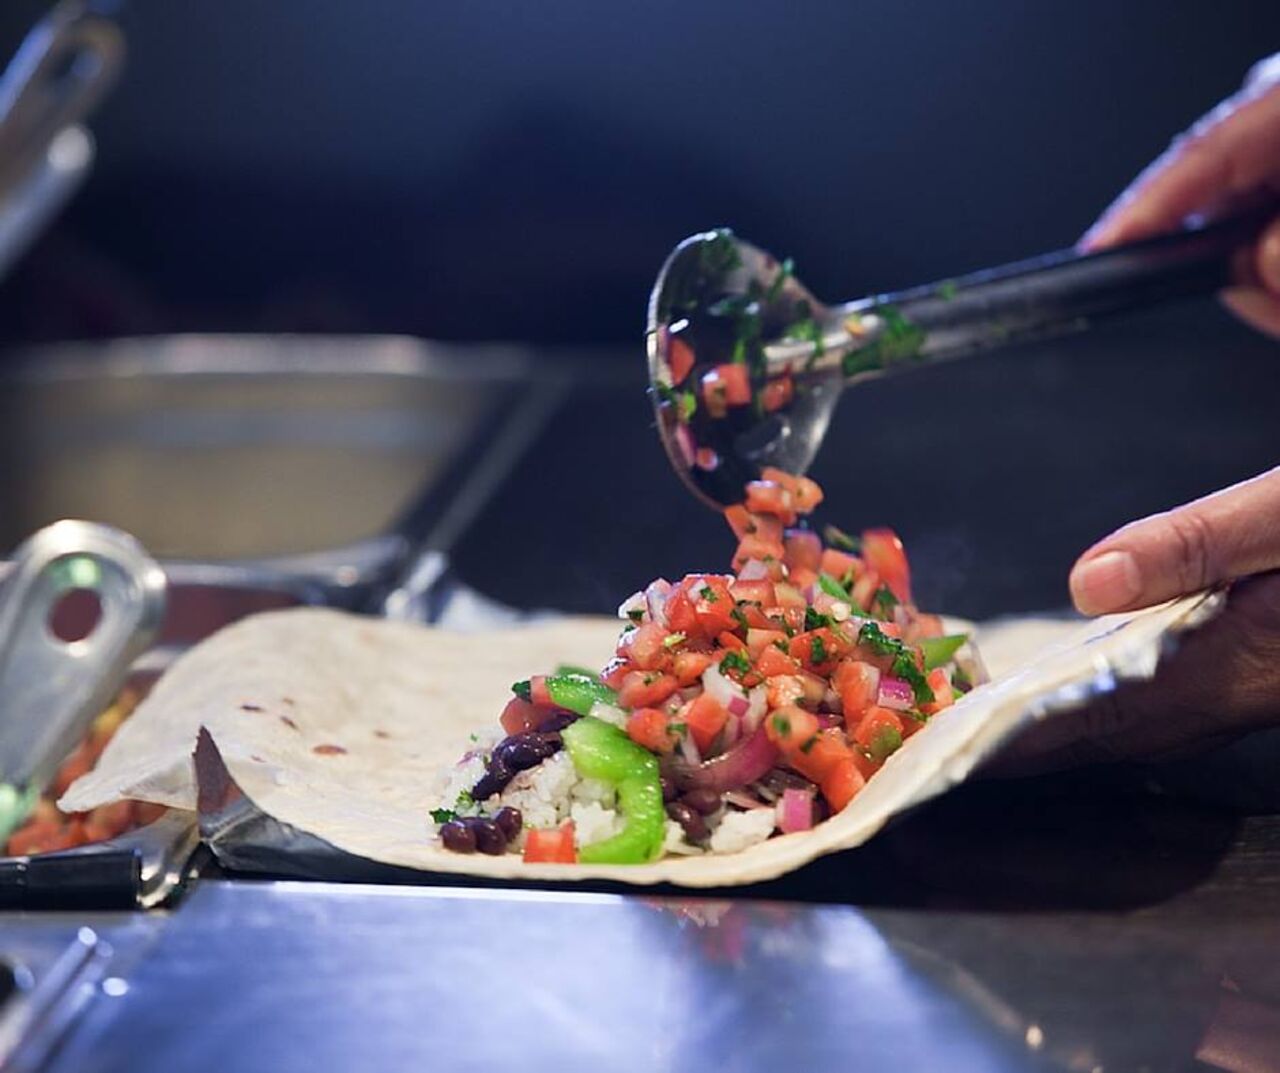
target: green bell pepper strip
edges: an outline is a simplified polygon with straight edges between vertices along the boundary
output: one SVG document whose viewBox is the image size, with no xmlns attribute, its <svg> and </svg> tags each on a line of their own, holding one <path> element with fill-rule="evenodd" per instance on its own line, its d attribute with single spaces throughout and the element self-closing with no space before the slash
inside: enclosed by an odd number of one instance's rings
<svg viewBox="0 0 1280 1073">
<path fill-rule="evenodd" d="M 612 837 L 581 847 L 578 856 L 581 863 L 632 864 L 654 859 L 660 854 L 665 836 L 666 818 L 656 757 L 634 742 L 620 728 L 591 717 L 586 717 L 576 721 L 560 732 L 577 772 L 582 776 L 601 780 L 615 787 L 625 821 L 622 831 Z"/>
<path fill-rule="evenodd" d="M 949 663 L 958 651 L 968 639 L 968 634 L 958 634 L 920 640 L 919 644 L 924 656 L 924 670 L 929 671 Z"/>
<path fill-rule="evenodd" d="M 546 676 L 544 682 L 552 702 L 557 706 L 584 716 L 588 715 L 594 703 L 600 702 L 617 706 L 617 693 L 591 675 L 571 673 Z M 512 685 L 513 694 L 528 702 L 531 698 L 531 680 L 523 680 Z"/>
</svg>

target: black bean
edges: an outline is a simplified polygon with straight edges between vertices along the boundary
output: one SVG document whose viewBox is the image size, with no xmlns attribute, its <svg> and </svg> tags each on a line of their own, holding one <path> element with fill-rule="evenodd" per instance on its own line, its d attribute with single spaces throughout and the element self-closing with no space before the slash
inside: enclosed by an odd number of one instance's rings
<svg viewBox="0 0 1280 1073">
<path fill-rule="evenodd" d="M 500 855 L 506 851 L 507 845 L 507 839 L 501 829 L 495 821 L 481 818 L 470 818 L 467 822 L 474 836 L 476 847 L 480 852 L 491 855 Z"/>
<path fill-rule="evenodd" d="M 558 711 L 539 726 L 538 732 L 543 734 L 559 732 L 580 718 L 576 713 L 565 711 Z"/>
<path fill-rule="evenodd" d="M 680 824 L 684 831 L 687 840 L 691 843 L 700 843 L 705 841 L 709 834 L 707 826 L 701 815 L 682 802 L 672 802 L 666 806 L 667 815 Z"/>
<path fill-rule="evenodd" d="M 758 781 L 777 796 L 781 796 L 785 789 L 815 789 L 814 784 L 799 774 L 775 767 Z"/>
<path fill-rule="evenodd" d="M 520 832 L 522 825 L 522 816 L 519 810 L 510 806 L 503 806 L 494 814 L 493 819 L 504 836 L 509 841 L 515 839 Z"/>
<path fill-rule="evenodd" d="M 514 776 L 515 772 L 511 771 L 499 758 L 493 757 L 490 761 L 485 775 L 478 780 L 471 792 L 473 799 L 478 802 L 502 791 Z"/>
<path fill-rule="evenodd" d="M 662 792 L 663 802 L 669 802 L 675 799 L 678 795 L 678 788 L 673 778 L 664 774 L 660 776 L 660 784 Z"/>
<path fill-rule="evenodd" d="M 527 732 L 510 736 L 499 743 L 493 751 L 490 762 L 499 761 L 513 772 L 532 768 L 559 750 L 563 743 L 558 733 Z"/>
<path fill-rule="evenodd" d="M 444 847 L 450 851 L 462 853 L 474 853 L 477 847 L 476 835 L 467 823 L 457 820 L 447 822 L 441 826 L 440 834 Z"/>
<path fill-rule="evenodd" d="M 687 805 L 696 812 L 704 816 L 711 815 L 721 807 L 721 795 L 714 790 L 698 788 L 689 791 L 680 797 L 681 802 Z"/>
</svg>

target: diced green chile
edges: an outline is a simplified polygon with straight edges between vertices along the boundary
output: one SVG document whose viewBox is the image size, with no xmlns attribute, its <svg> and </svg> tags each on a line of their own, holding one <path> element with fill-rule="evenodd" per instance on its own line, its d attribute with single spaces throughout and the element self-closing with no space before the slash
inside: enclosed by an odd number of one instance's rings
<svg viewBox="0 0 1280 1073">
<path fill-rule="evenodd" d="M 920 641 L 919 645 L 923 652 L 926 672 L 945 665 L 950 662 L 957 652 L 968 639 L 968 634 L 958 634 L 932 638 L 927 638 Z"/>
<path fill-rule="evenodd" d="M 591 717 L 586 717 L 575 722 L 561 732 L 566 747 L 578 773 L 584 777 L 604 781 L 615 788 L 624 818 L 624 827 L 617 835 L 579 848 L 579 860 L 584 863 L 621 864 L 642 863 L 660 855 L 665 835 L 666 815 L 656 757 L 634 742 L 620 728 Z"/>
<path fill-rule="evenodd" d="M 617 693 L 606 686 L 595 677 L 588 674 L 568 673 L 551 675 L 545 678 L 545 685 L 552 702 L 557 706 L 584 716 L 588 714 L 593 704 L 600 702 L 617 706 Z M 531 685 L 528 679 L 513 684 L 512 690 L 515 695 L 525 701 L 531 700 Z"/>
</svg>

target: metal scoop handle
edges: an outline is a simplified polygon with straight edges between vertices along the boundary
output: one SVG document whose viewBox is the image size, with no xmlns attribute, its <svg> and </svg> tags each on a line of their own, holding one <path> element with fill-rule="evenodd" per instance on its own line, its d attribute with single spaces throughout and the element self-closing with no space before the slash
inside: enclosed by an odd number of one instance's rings
<svg viewBox="0 0 1280 1073">
<path fill-rule="evenodd" d="M 948 359 L 987 349 L 1083 329 L 1100 318 L 1172 300 L 1210 294 L 1232 282 L 1233 255 L 1256 236 L 1277 210 L 1273 207 L 1202 227 L 1093 253 L 1063 250 L 941 282 L 863 300 L 846 307 L 849 313 L 875 313 L 878 308 L 893 306 L 905 322 L 924 333 L 915 356 L 927 361 Z"/>
</svg>

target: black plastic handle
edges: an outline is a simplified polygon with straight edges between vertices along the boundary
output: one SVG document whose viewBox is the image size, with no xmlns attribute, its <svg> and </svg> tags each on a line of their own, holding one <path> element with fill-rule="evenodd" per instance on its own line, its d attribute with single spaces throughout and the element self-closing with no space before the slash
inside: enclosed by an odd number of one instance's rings
<svg viewBox="0 0 1280 1073">
<path fill-rule="evenodd" d="M 1256 236 L 1278 210 L 1273 206 L 1202 227 L 1087 254 L 1065 250 L 880 297 L 874 305 L 891 304 L 911 324 L 925 332 L 918 356 L 927 361 L 961 356 L 979 350 L 1080 330 L 1100 318 L 1168 301 L 1213 293 L 1231 281 L 1233 254 Z"/>
</svg>

